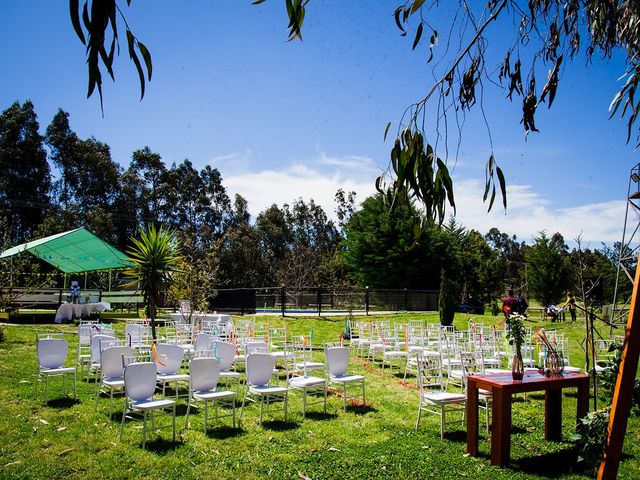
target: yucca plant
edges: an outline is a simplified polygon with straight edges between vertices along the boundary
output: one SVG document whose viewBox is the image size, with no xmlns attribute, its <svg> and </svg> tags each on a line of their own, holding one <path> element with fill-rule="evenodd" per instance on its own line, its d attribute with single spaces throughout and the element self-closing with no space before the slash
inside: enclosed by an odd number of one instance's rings
<svg viewBox="0 0 640 480">
<path fill-rule="evenodd" d="M 175 239 L 175 231 L 161 227 L 157 229 L 154 225 L 150 225 L 145 229 L 139 229 L 139 238 L 131 238 L 132 245 L 126 252 L 132 265 L 125 270 L 125 275 L 131 279 L 127 286 L 136 286 L 142 293 L 150 321 L 152 332 L 153 342 L 155 343 L 157 338 L 156 331 L 156 312 L 160 294 L 169 287 L 172 275 L 177 266 L 179 255 Z"/>
</svg>

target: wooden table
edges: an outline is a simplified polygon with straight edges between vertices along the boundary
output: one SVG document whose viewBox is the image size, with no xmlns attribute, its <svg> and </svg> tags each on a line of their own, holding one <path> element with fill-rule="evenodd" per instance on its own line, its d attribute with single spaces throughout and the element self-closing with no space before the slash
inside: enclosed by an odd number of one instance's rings
<svg viewBox="0 0 640 480">
<path fill-rule="evenodd" d="M 467 452 L 472 456 L 478 456 L 478 389 L 484 389 L 492 392 L 491 464 L 501 466 L 508 466 L 510 455 L 510 442 L 512 418 L 512 394 L 536 391 L 545 391 L 545 439 L 553 441 L 561 441 L 562 411 L 562 388 L 578 387 L 577 408 L 577 422 L 587 414 L 589 397 L 589 377 L 583 374 L 567 373 L 558 376 L 546 377 L 538 373 L 527 373 L 522 381 L 514 381 L 510 374 L 496 374 L 470 375 L 467 380 L 467 401 L 466 405 L 467 427 Z"/>
</svg>

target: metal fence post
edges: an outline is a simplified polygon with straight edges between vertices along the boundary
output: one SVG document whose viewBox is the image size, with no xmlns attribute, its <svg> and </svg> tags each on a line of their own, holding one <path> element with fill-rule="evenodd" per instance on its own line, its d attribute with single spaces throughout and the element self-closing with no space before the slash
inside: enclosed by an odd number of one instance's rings
<svg viewBox="0 0 640 480">
<path fill-rule="evenodd" d="M 240 295 L 241 311 L 241 315 L 244 316 L 245 304 L 245 290 L 246 289 L 242 288 L 240 290 Z"/>
<path fill-rule="evenodd" d="M 407 300 L 408 297 L 407 288 L 404 288 L 403 295 L 404 310 L 407 311 L 408 311 L 407 304 L 408 303 Z"/>
<path fill-rule="evenodd" d="M 322 307 L 321 300 L 322 302 L 322 298 L 321 287 L 318 287 L 317 292 L 317 302 L 318 312 L 318 316 L 321 316 Z"/>
<path fill-rule="evenodd" d="M 282 317 L 285 317 L 285 303 L 286 299 L 285 292 L 285 287 L 283 284 L 281 287 L 281 312 Z"/>
<path fill-rule="evenodd" d="M 369 288 L 367 285 L 365 288 L 365 313 L 367 317 L 369 314 Z"/>
</svg>

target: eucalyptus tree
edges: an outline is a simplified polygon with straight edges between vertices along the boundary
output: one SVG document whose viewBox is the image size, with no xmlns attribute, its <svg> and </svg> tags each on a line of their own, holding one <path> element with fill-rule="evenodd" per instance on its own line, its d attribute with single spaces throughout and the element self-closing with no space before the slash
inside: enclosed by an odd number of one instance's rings
<svg viewBox="0 0 640 480">
<path fill-rule="evenodd" d="M 139 220 L 142 224 L 157 223 L 161 220 L 162 186 L 163 179 L 166 174 L 167 169 L 161 157 L 158 153 L 152 152 L 150 148 L 147 146 L 133 152 L 128 172 L 137 178 L 136 182 L 138 190 Z"/>
<path fill-rule="evenodd" d="M 50 149 L 50 153 L 49 157 L 54 166 L 59 170 L 59 177 L 56 182 L 55 188 L 57 195 L 57 200 L 65 210 L 72 201 L 73 194 L 77 186 L 77 171 L 78 163 L 74 158 L 77 153 L 77 143 L 79 140 L 75 132 L 71 129 L 69 121 L 69 114 L 61 109 L 59 109 L 46 129 L 45 140 Z"/>
<path fill-rule="evenodd" d="M 43 139 L 39 132 L 39 126 L 32 102 L 28 100 L 21 105 L 16 101 L 0 114 L 0 185 L 0 207 L 6 220 L 6 225 L 9 231 L 9 243 L 16 243 L 30 238 L 36 226 L 43 220 L 50 205 L 50 171 L 43 145 Z"/>
</svg>

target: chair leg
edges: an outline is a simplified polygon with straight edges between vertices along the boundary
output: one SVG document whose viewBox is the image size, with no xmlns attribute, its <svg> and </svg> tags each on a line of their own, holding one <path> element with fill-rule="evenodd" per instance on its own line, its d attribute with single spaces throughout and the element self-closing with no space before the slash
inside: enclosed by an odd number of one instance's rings
<svg viewBox="0 0 640 480">
<path fill-rule="evenodd" d="M 147 428 L 147 411 L 145 410 L 143 414 L 143 448 L 144 450 L 146 446 Z"/>
<path fill-rule="evenodd" d="M 343 383 L 343 408 L 346 413 L 347 402 L 346 397 L 347 399 L 347 388 L 346 383 L 347 382 Z"/>
<path fill-rule="evenodd" d="M 205 436 L 207 431 L 208 417 L 208 401 L 204 401 L 205 405 L 204 419 L 203 430 L 205 434 Z"/>
<path fill-rule="evenodd" d="M 307 390 L 305 389 L 303 389 L 303 418 L 306 418 L 307 396 Z"/>
<path fill-rule="evenodd" d="M 421 413 L 422 407 L 421 409 L 421 404 L 419 404 L 418 412 L 415 429 L 418 430 L 421 417 Z"/>
<path fill-rule="evenodd" d="M 94 410 L 96 410 L 97 412 L 98 408 L 99 392 L 95 395 L 95 401 Z"/>
<path fill-rule="evenodd" d="M 176 439 L 176 406 L 174 403 L 173 408 L 173 442 L 175 445 Z"/>
<path fill-rule="evenodd" d="M 284 419 L 285 423 L 287 421 L 288 407 L 288 392 L 285 393 L 284 402 Z"/>
<path fill-rule="evenodd" d="M 187 411 L 185 417 L 185 429 L 188 429 L 188 419 L 190 411 L 191 405 L 191 398 L 188 399 Z"/>
<path fill-rule="evenodd" d="M 124 426 L 126 413 L 127 409 L 127 403 L 126 398 L 125 398 L 122 416 L 121 422 L 120 433 L 120 441 L 122 441 L 123 430 Z"/>
<path fill-rule="evenodd" d="M 264 399 L 261 395 L 260 402 L 260 411 L 259 422 L 262 426 L 263 410 L 263 403 Z"/>
<path fill-rule="evenodd" d="M 324 390 L 324 412 L 326 415 L 327 411 L 327 391 L 328 389 L 326 384 L 325 383 Z"/>
</svg>

